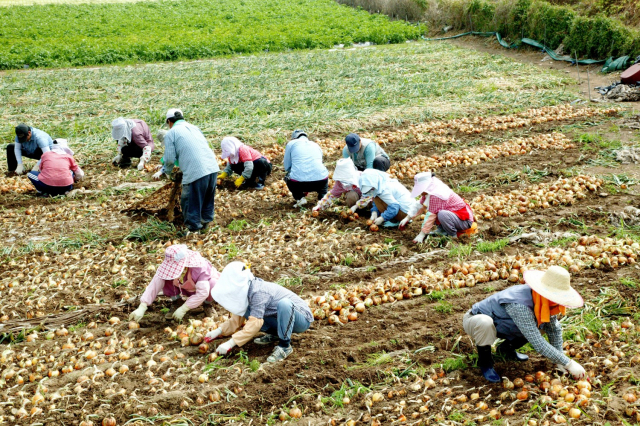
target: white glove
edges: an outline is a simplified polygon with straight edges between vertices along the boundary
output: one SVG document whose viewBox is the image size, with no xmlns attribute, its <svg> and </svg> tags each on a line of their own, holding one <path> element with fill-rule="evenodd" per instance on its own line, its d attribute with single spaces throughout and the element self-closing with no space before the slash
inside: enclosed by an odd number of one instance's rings
<svg viewBox="0 0 640 426">
<path fill-rule="evenodd" d="M 144 170 L 145 162 L 142 158 L 141 158 L 138 164 L 137 169 L 140 171 Z"/>
<path fill-rule="evenodd" d="M 121 161 L 122 157 L 122 155 L 121 154 L 117 154 L 112 161 L 112 164 L 116 165 Z"/>
<path fill-rule="evenodd" d="M 420 232 L 413 240 L 413 242 L 417 244 L 422 243 L 426 235 L 424 232 Z"/>
<path fill-rule="evenodd" d="M 318 205 L 317 205 L 313 207 L 312 211 L 314 211 L 315 212 L 320 210 L 320 206 Z"/>
<path fill-rule="evenodd" d="M 579 364 L 575 361 L 571 360 L 568 364 L 564 366 L 568 371 L 576 380 L 585 378 L 586 376 L 586 372 L 584 368 Z"/>
<path fill-rule="evenodd" d="M 190 308 L 185 305 L 187 304 L 183 304 L 180 308 L 176 309 L 177 310 L 173 313 L 172 317 L 177 320 L 182 320 L 184 316 L 187 312 L 189 309 Z"/>
<path fill-rule="evenodd" d="M 399 227 L 402 229 L 408 224 L 411 219 L 409 216 L 406 216 L 400 223 Z"/>
<path fill-rule="evenodd" d="M 138 322 L 143 316 L 147 309 L 147 305 L 144 303 L 140 303 L 139 307 L 129 315 L 129 319 Z"/>
<path fill-rule="evenodd" d="M 370 220 L 374 221 L 376 220 L 378 216 L 377 211 L 376 213 L 375 211 L 371 213 Z"/>
<path fill-rule="evenodd" d="M 236 346 L 236 344 L 233 339 L 231 339 L 226 342 L 222 344 L 217 347 L 216 352 L 220 355 L 226 355 L 232 348 Z"/>
<path fill-rule="evenodd" d="M 357 204 L 353 205 L 355 206 L 350 207 L 350 210 L 353 212 L 351 213 L 355 213 L 356 212 L 358 208 Z"/>
<path fill-rule="evenodd" d="M 379 217 L 374 220 L 374 224 L 379 226 L 380 225 L 383 223 L 384 223 L 385 219 L 381 216 Z"/>
<path fill-rule="evenodd" d="M 16 174 L 21 175 L 22 175 L 24 171 L 24 167 L 23 164 L 18 164 L 16 169 L 15 172 Z"/>
<path fill-rule="evenodd" d="M 160 180 L 160 179 L 164 173 L 163 174 L 163 170 L 161 170 L 157 172 L 153 175 L 153 179 L 156 180 Z"/>
<path fill-rule="evenodd" d="M 216 329 L 207 333 L 205 336 L 205 341 L 208 342 L 209 342 L 218 338 L 222 333 L 222 328 L 220 327 Z"/>
</svg>

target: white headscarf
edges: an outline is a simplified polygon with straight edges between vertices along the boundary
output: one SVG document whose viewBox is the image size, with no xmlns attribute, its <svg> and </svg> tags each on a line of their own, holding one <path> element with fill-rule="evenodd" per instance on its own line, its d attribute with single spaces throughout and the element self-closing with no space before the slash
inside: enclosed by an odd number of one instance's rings
<svg viewBox="0 0 640 426">
<path fill-rule="evenodd" d="M 387 173 L 374 169 L 366 169 L 360 176 L 359 180 L 359 184 L 362 194 L 368 196 L 376 196 L 384 190 L 389 180 Z"/>
<path fill-rule="evenodd" d="M 56 152 L 60 154 L 67 154 L 73 156 L 74 152 L 68 147 L 68 144 L 66 139 L 55 139 L 53 142 L 51 151 Z"/>
<path fill-rule="evenodd" d="M 243 144 L 240 140 L 235 137 L 224 137 L 221 143 L 221 149 L 222 151 L 221 158 L 224 159 L 228 158 L 231 164 L 237 164 L 239 160 L 239 149 Z"/>
<path fill-rule="evenodd" d="M 248 306 L 248 293 L 250 281 L 255 277 L 246 267 L 244 263 L 236 261 L 229 264 L 224 268 L 215 286 L 211 291 L 211 297 L 228 311 L 235 315 L 242 316 L 246 313 Z"/>
<path fill-rule="evenodd" d="M 357 186 L 359 186 L 359 174 L 353 162 L 350 158 L 342 158 L 336 161 L 336 167 L 333 176 L 333 180 L 341 182 L 343 184 Z"/>
<path fill-rule="evenodd" d="M 134 121 L 130 119 L 124 119 L 122 116 L 112 121 L 112 138 L 118 141 L 125 137 L 130 143 L 132 141 L 131 136 L 131 131 L 136 125 Z"/>
</svg>

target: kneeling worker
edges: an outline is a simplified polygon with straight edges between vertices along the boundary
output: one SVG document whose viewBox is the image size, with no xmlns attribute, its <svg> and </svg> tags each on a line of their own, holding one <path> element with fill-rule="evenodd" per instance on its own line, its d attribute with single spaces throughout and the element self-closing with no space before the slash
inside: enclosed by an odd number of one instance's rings
<svg viewBox="0 0 640 426">
<path fill-rule="evenodd" d="M 313 321 L 313 315 L 307 304 L 298 295 L 279 285 L 254 277 L 242 262 L 232 262 L 224 268 L 216 285 L 211 292 L 213 299 L 232 314 L 231 318 L 220 327 L 206 335 L 206 342 L 222 336 L 233 336 L 228 341 L 218 346 L 216 350 L 218 354 L 225 355 L 235 346 L 242 346 L 248 342 L 260 331 L 267 332 L 262 337 L 254 339 L 254 343 L 262 345 L 278 342 L 272 354 L 266 359 L 269 363 L 283 360 L 292 353 L 291 340 L 291 333 L 301 333 L 307 330 Z M 247 319 L 242 330 L 237 331 Z"/>
<path fill-rule="evenodd" d="M 507 360 L 526 361 L 529 356 L 515 352 L 528 342 L 540 354 L 557 364 L 559 370 L 570 373 L 576 380 L 586 377 L 585 369 L 580 365 L 563 354 L 562 327 L 556 315 L 565 313 L 565 307 L 576 308 L 583 306 L 583 300 L 579 293 L 570 286 L 570 272 L 559 266 L 552 266 L 546 271 L 530 270 L 523 272 L 526 284 L 513 286 L 495 294 L 476 304 L 463 316 L 463 327 L 466 333 L 470 335 L 478 349 L 478 364 L 484 377 L 490 382 L 500 382 L 500 376 L 494 369 L 491 346 L 498 338 L 505 339 L 497 348 L 497 352 Z M 549 342 L 542 337 L 541 330 L 547 334 Z"/>
</svg>

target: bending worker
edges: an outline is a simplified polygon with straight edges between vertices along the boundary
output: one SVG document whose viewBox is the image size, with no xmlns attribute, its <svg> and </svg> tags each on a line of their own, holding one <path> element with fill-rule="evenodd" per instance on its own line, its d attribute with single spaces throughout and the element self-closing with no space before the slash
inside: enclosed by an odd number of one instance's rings
<svg viewBox="0 0 640 426">
<path fill-rule="evenodd" d="M 557 318 L 557 314 L 564 314 L 567 306 L 577 308 L 583 306 L 583 300 L 579 293 L 570 286 L 570 272 L 559 266 L 552 266 L 546 271 L 530 270 L 523 272 L 526 284 L 513 286 L 495 294 L 476 304 L 463 317 L 463 328 L 476 344 L 478 355 L 478 364 L 484 377 L 489 381 L 495 383 L 500 382 L 501 377 L 494 369 L 491 346 L 497 338 L 505 339 L 497 348 L 497 352 L 507 360 L 526 361 L 529 356 L 515 352 L 528 342 L 540 354 L 557 364 L 559 370 L 570 373 L 576 379 L 584 378 L 587 374 L 581 365 L 567 357 L 563 352 L 562 326 Z M 548 341 L 542 337 L 541 331 L 546 332 Z"/>
<path fill-rule="evenodd" d="M 343 150 L 343 158 L 351 158 L 358 170 L 363 171 L 371 168 L 385 172 L 389 171 L 390 165 L 390 158 L 378 143 L 370 139 L 360 138 L 356 133 L 350 133 L 345 138 L 345 146 Z"/>
<path fill-rule="evenodd" d="M 307 204 L 307 199 L 304 197 L 310 192 L 317 192 L 319 201 L 326 195 L 328 188 L 328 171 L 323 163 L 323 154 L 321 149 L 318 144 L 309 140 L 307 134 L 302 130 L 295 130 L 292 135 L 292 140 L 286 145 L 284 157 L 285 181 L 288 188 L 296 202 L 293 207 L 301 207 Z"/>
<path fill-rule="evenodd" d="M 125 119 L 120 117 L 112 121 L 112 136 L 118 143 L 118 155 L 113 159 L 112 163 L 122 168 L 129 168 L 131 165 L 131 158 L 141 158 L 136 169 L 143 170 L 146 163 L 150 162 L 151 154 L 155 146 L 148 126 L 143 120 L 137 119 Z"/>
<path fill-rule="evenodd" d="M 27 175 L 37 191 L 39 195 L 52 196 L 63 195 L 72 190 L 74 183 L 83 179 L 84 173 L 78 165 L 73 157 L 73 151 L 68 147 L 66 139 L 57 139 L 53 141 L 52 149 L 42 154 L 39 171 L 32 170 Z"/>
<path fill-rule="evenodd" d="M 359 178 L 361 173 L 355 167 L 352 160 L 348 158 L 342 158 L 337 161 L 335 170 L 333 176 L 334 184 L 332 188 L 317 204 L 312 211 L 318 211 L 329 207 L 335 199 L 344 196 L 345 205 L 351 208 L 355 212 L 358 208 L 363 208 L 372 200 L 369 198 L 363 198 L 359 186 Z"/>
<path fill-rule="evenodd" d="M 8 171 L 21 175 L 25 172 L 23 162 L 23 156 L 35 160 L 40 160 L 43 153 L 50 151 L 53 144 L 52 138 L 45 132 L 22 123 L 15 127 L 16 138 L 14 144 L 8 144 L 6 148 Z M 38 171 L 38 163 L 33 170 Z"/>
<path fill-rule="evenodd" d="M 235 173 L 241 175 L 234 181 L 236 188 L 240 188 L 244 184 L 248 187 L 252 187 L 258 190 L 262 190 L 267 176 L 271 174 L 272 166 L 268 159 L 258 151 L 244 144 L 235 137 L 224 137 L 221 143 L 221 159 L 228 159 L 228 163 L 224 171 L 217 178 L 222 179 Z"/>
<path fill-rule="evenodd" d="M 427 212 L 420 232 L 413 241 L 420 244 L 428 234 L 449 236 L 455 238 L 464 235 L 471 235 L 477 233 L 477 224 L 470 206 L 464 200 L 430 172 L 418 173 L 414 178 L 414 187 L 411 193 L 411 197 L 421 196 L 420 202 L 421 206 L 414 217 Z M 413 217 L 406 217 L 400 225 L 402 230 Z M 437 225 L 436 231 L 431 232 L 434 225 Z"/>
<path fill-rule="evenodd" d="M 131 320 L 140 321 L 147 309 L 155 300 L 160 292 L 174 303 L 182 303 L 182 295 L 187 297 L 186 302 L 167 317 L 181 320 L 188 311 L 203 305 L 205 317 L 213 317 L 217 314 L 212 305 L 213 300 L 210 293 L 218 281 L 220 274 L 211 264 L 208 260 L 204 259 L 198 252 L 190 250 L 184 245 L 172 245 L 166 249 L 164 262 L 159 266 L 154 277 L 141 296 L 139 307 L 129 315 Z"/>
<path fill-rule="evenodd" d="M 232 262 L 225 267 L 216 285 L 211 292 L 213 299 L 232 314 L 231 318 L 220 327 L 206 335 L 206 341 L 210 341 L 219 337 L 231 335 L 231 339 L 217 347 L 216 351 L 221 355 L 226 355 L 234 346 L 243 346 L 261 331 L 268 333 L 254 340 L 255 344 L 263 345 L 278 342 L 272 354 L 266 359 L 269 363 L 283 360 L 292 353 L 291 340 L 292 333 L 301 333 L 307 330 L 313 321 L 313 316 L 306 302 L 289 290 L 276 284 L 254 277 L 242 262 Z M 244 322 L 244 327 L 238 331 Z"/>
<path fill-rule="evenodd" d="M 373 197 L 373 201 L 371 218 L 375 225 L 379 225 L 384 224 L 385 227 L 397 227 L 403 219 L 409 216 L 414 216 L 418 210 L 419 205 L 409 192 L 400 182 L 395 179 L 390 179 L 387 173 L 374 169 L 366 169 L 360 177 L 359 182 L 363 197 Z"/>
</svg>

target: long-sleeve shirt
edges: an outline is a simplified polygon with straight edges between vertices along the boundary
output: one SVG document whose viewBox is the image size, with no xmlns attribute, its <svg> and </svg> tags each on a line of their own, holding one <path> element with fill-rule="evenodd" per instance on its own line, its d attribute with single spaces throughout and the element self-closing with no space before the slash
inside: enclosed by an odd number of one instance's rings
<svg viewBox="0 0 640 426">
<path fill-rule="evenodd" d="M 537 326 L 537 320 L 533 311 L 527 306 L 516 303 L 512 303 L 503 305 L 507 313 L 512 319 L 522 334 L 539 354 L 558 364 L 565 366 L 571 361 L 563 352 L 562 348 L 563 342 L 561 326 L 556 316 L 551 316 L 549 323 L 544 323 L 541 327 L 546 333 L 549 339 L 549 342 L 543 338 Z"/>
<path fill-rule="evenodd" d="M 50 151 L 53 146 L 53 140 L 47 133 L 33 127 L 30 127 L 31 137 L 28 141 L 21 143 L 16 135 L 15 141 L 14 152 L 18 164 L 22 164 L 22 153 L 24 152 L 26 156 L 30 156 L 35 152 L 37 148 L 40 148 L 43 153 Z"/>
<path fill-rule="evenodd" d="M 246 179 L 250 178 L 253 172 L 254 165 L 253 162 L 258 159 L 262 157 L 262 154 L 258 151 L 246 145 L 242 145 L 238 151 L 238 155 L 239 159 L 238 163 L 243 163 L 244 167 L 241 175 Z M 228 162 L 224 170 L 225 173 L 230 176 L 233 174 L 232 164 Z"/>
<path fill-rule="evenodd" d="M 210 263 L 205 267 L 195 267 L 189 268 L 187 279 L 183 280 L 179 278 L 175 280 L 166 280 L 159 278 L 156 274 L 146 289 L 140 299 L 141 303 L 145 303 L 147 305 L 151 305 L 156 299 L 158 294 L 166 284 L 173 285 L 185 292 L 192 293 L 187 299 L 185 303 L 189 309 L 194 309 L 200 306 L 210 295 L 211 291 L 216 284 L 220 274 Z"/>
<path fill-rule="evenodd" d="M 360 190 L 358 186 L 352 185 L 345 185 L 339 181 L 335 181 L 335 182 L 331 190 L 318 202 L 317 207 L 322 210 L 328 207 L 332 204 L 334 200 L 340 197 L 344 194 L 350 191 L 356 191 L 360 198 L 356 203 L 357 208 L 360 209 L 365 207 L 371 201 L 372 197 L 363 197 Z"/>
<path fill-rule="evenodd" d="M 231 319 L 226 322 L 222 325 L 222 335 L 225 336 L 231 335 L 235 343 L 239 346 L 243 345 L 259 332 L 264 322 L 264 317 L 276 317 L 278 302 L 283 299 L 290 299 L 293 303 L 294 309 L 303 315 L 310 323 L 313 322 L 313 315 L 307 304 L 299 296 L 287 289 L 277 284 L 269 282 L 257 278 L 251 281 L 247 296 L 249 304 L 244 318 L 236 315 L 232 315 Z M 242 330 L 237 331 L 242 325 L 245 318 L 249 319 Z"/>
<path fill-rule="evenodd" d="M 328 178 L 329 173 L 323 163 L 323 156 L 322 149 L 315 143 L 302 136 L 300 138 L 290 141 L 285 148 L 284 161 L 284 168 L 290 179 L 300 182 L 309 182 L 322 180 Z"/>
<path fill-rule="evenodd" d="M 58 153 L 53 151 L 48 151 L 42 154 L 40 165 L 40 173 L 38 177 L 39 181 L 47 185 L 55 187 L 63 187 L 73 185 L 74 181 L 72 171 L 76 174 L 76 179 L 84 177 L 84 173 L 77 164 L 75 160 L 71 155 Z"/>
<path fill-rule="evenodd" d="M 381 216 L 385 221 L 389 221 L 395 218 L 399 211 L 401 210 L 408 215 L 413 216 L 417 211 L 419 206 L 416 200 L 412 197 L 410 193 L 401 183 L 394 179 L 389 181 L 385 187 L 376 195 L 387 204 L 387 209 L 383 212 Z M 374 212 L 379 213 L 379 211 L 374 203 L 371 210 Z"/>
<path fill-rule="evenodd" d="M 354 163 L 359 170 L 369 169 L 373 168 L 373 160 L 379 155 L 389 158 L 385 151 L 375 141 L 361 137 L 360 144 L 361 142 L 361 147 L 359 151 L 354 153 L 350 152 L 346 145 L 343 149 L 343 158 L 351 158 Z"/>
<path fill-rule="evenodd" d="M 149 152 L 153 150 L 155 147 L 151 133 L 147 123 L 142 120 L 138 119 L 132 119 L 136 125 L 131 130 L 131 136 L 132 142 L 138 146 L 143 149 L 148 146 L 150 147 Z"/>
<path fill-rule="evenodd" d="M 165 136 L 164 170 L 167 174 L 171 173 L 174 166 L 174 162 L 178 160 L 183 176 L 182 185 L 189 184 L 203 177 L 220 171 L 216 158 L 205 137 L 199 129 L 183 120 L 174 123 L 172 127 Z"/>
<path fill-rule="evenodd" d="M 455 212 L 466 208 L 469 215 L 469 220 L 473 221 L 474 217 L 472 211 L 460 196 L 455 193 L 449 197 L 449 199 L 445 200 L 433 195 L 429 196 L 429 203 L 427 207 L 427 210 L 430 214 L 426 217 L 421 229 L 421 232 L 428 234 L 436 222 L 438 213 L 443 210 Z M 420 205 L 426 202 L 426 196 L 420 199 Z"/>
</svg>

